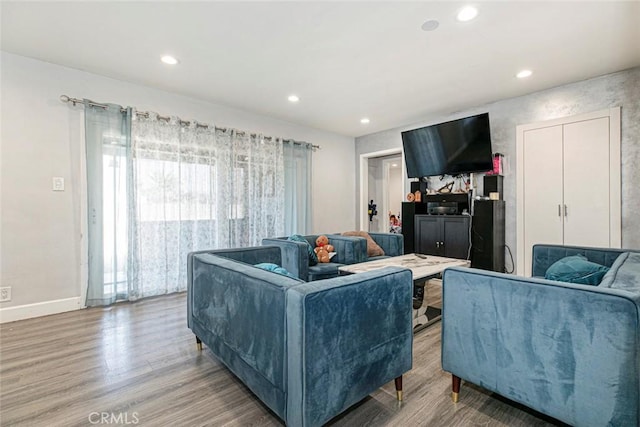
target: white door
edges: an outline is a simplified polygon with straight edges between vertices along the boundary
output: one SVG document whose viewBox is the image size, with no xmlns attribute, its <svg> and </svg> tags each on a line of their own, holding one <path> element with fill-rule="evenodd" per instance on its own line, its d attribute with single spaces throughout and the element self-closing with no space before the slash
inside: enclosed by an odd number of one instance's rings
<svg viewBox="0 0 640 427">
<path fill-rule="evenodd" d="M 524 252 L 526 271 L 522 273 L 529 276 L 531 272 L 531 258 L 533 245 L 538 243 L 553 244 L 563 244 L 563 219 L 562 215 L 563 193 L 563 168 L 562 141 L 563 133 L 562 125 L 524 131 L 523 153 L 525 161 L 523 167 L 524 227 Z"/>
<path fill-rule="evenodd" d="M 563 145 L 564 149 L 564 203 L 563 207 L 564 223 L 564 245 L 610 247 L 609 207 L 610 199 L 609 195 L 610 187 L 609 179 L 610 175 L 609 164 L 609 117 L 603 117 L 564 125 Z"/>
</svg>

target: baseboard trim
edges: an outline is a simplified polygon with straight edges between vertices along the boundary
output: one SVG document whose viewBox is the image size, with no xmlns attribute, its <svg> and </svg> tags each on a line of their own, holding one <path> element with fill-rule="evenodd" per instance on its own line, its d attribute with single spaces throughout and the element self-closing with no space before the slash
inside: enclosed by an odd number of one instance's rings
<svg viewBox="0 0 640 427">
<path fill-rule="evenodd" d="M 4 308 L 0 308 L 0 323 L 5 323 L 37 317 L 66 312 L 76 310 L 82 308 L 80 297 L 72 297 L 74 298 L 69 298 L 42 302 L 11 307 Z"/>
</svg>

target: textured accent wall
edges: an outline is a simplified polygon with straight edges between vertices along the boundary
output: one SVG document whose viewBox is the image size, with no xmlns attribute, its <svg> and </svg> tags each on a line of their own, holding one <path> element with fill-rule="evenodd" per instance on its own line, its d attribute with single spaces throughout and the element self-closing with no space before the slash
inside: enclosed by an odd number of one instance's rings
<svg viewBox="0 0 640 427">
<path fill-rule="evenodd" d="M 640 163 L 640 67 L 561 86 L 519 97 L 499 101 L 446 115 L 426 117 L 424 121 L 356 138 L 356 159 L 362 154 L 403 146 L 399 132 L 489 111 L 490 115 L 493 150 L 505 154 L 506 172 L 504 183 L 504 197 L 506 201 L 506 243 L 513 253 L 515 263 L 516 235 L 516 166 L 515 162 L 516 146 L 516 125 L 532 123 L 591 112 L 618 106 L 622 107 L 621 123 L 622 221 L 622 246 L 626 248 L 640 248 Z M 507 256 L 507 267 L 511 267 Z M 357 170 L 356 177 L 361 176 Z"/>
</svg>

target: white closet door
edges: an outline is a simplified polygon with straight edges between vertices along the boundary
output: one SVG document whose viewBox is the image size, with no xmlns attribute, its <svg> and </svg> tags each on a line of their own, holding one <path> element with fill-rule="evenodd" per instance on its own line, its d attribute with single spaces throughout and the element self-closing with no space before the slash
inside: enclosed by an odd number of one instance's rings
<svg viewBox="0 0 640 427">
<path fill-rule="evenodd" d="M 566 208 L 564 215 L 564 245 L 606 247 L 610 247 L 609 206 L 610 178 L 609 117 L 602 117 L 597 119 L 582 121 L 564 125 L 564 204 Z"/>
<path fill-rule="evenodd" d="M 571 246 L 581 246 L 621 248 L 621 234 L 620 127 L 620 106 L 575 116 L 559 118 L 543 122 L 519 125 L 517 129 L 516 151 L 517 155 L 517 225 L 517 270 L 519 275 L 531 275 L 531 246 L 536 243 L 561 244 Z M 559 203 L 562 207 L 562 216 L 557 216 Z"/>
<path fill-rule="evenodd" d="M 563 163 L 562 146 L 563 131 L 561 125 L 525 131 L 523 144 L 524 166 L 523 176 L 524 216 L 524 250 L 526 271 L 523 273 L 528 276 L 531 274 L 531 263 L 532 246 L 537 243 L 556 244 L 563 244 L 563 218 L 559 209 L 563 203 Z"/>
</svg>

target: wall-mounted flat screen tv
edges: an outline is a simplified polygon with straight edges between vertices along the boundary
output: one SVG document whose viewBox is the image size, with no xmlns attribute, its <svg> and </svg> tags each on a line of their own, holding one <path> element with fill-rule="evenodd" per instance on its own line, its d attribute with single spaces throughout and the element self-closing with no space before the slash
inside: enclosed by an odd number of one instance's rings
<svg viewBox="0 0 640 427">
<path fill-rule="evenodd" d="M 491 139 L 488 113 L 482 114 L 403 132 L 402 138 L 408 178 L 417 178 L 447 174 L 452 175 L 467 173 L 488 171 L 493 169 Z"/>
</svg>

